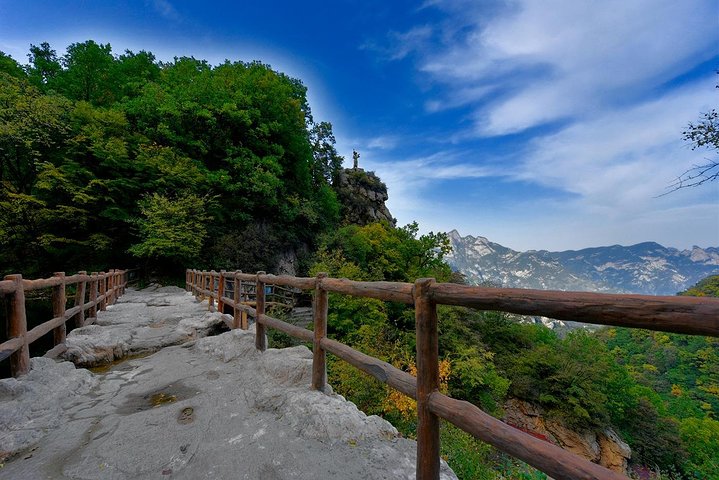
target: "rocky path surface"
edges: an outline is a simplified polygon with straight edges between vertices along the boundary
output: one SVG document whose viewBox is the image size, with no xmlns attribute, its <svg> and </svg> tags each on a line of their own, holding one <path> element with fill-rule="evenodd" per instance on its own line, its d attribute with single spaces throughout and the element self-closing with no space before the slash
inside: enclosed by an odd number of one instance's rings
<svg viewBox="0 0 719 480">
<path fill-rule="evenodd" d="M 393 426 L 378 417 L 368 417 L 338 395 L 310 391 L 312 353 L 305 346 L 259 352 L 254 347 L 254 331 L 237 330 L 207 337 L 222 319 L 220 314 L 207 314 L 205 306 L 179 289 L 166 288 L 147 292 L 128 292 L 110 311 L 101 313 L 98 325 L 75 330 L 68 337 L 67 357 L 86 365 L 162 348 L 154 354 L 117 363 L 104 373 L 92 373 L 69 362 L 32 358 L 32 371 L 22 378 L 0 380 L 0 457 L 8 457 L 0 469 L 1 479 L 329 479 L 390 479 L 415 477 L 415 442 L 399 437 Z M 444 464 L 442 478 L 457 478 Z"/>
</svg>

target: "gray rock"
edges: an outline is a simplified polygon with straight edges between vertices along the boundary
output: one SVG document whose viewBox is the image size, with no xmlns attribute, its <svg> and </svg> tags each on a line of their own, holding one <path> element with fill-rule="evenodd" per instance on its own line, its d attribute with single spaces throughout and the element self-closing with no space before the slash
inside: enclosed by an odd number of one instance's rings
<svg viewBox="0 0 719 480">
<path fill-rule="evenodd" d="M 248 331 L 234 330 L 216 336 L 197 338 L 198 329 L 209 323 L 221 321 L 221 314 L 207 314 L 203 306 L 186 302 L 186 294 L 170 295 L 170 306 L 183 305 L 195 308 L 196 321 L 190 316 L 181 317 L 173 326 L 186 329 L 185 336 L 196 338 L 182 345 L 167 347 L 150 356 L 128 360 L 112 367 L 107 373 L 95 376 L 68 363 L 59 363 L 43 358 L 32 360 L 32 370 L 25 377 L 0 381 L 0 448 L 9 455 L 27 452 L 24 456 L 8 460 L 2 470 L 4 479 L 149 479 L 170 477 L 179 479 L 240 478 L 312 479 L 325 478 L 370 479 L 415 478 L 416 443 L 399 437 L 393 426 L 379 417 L 366 415 L 329 388 L 326 393 L 310 390 L 312 354 L 305 346 L 256 351 L 254 326 Z M 114 316 L 122 317 L 128 313 L 119 302 L 105 318 L 112 325 Z M 142 304 L 140 296 L 158 299 L 156 287 L 124 304 Z M 76 336 L 90 337 L 107 327 L 95 326 Z M 455 479 L 453 472 L 443 463 L 441 479 Z M 148 309 L 149 325 L 157 321 L 156 306 Z M 147 320 L 138 319 L 137 331 L 150 328 Z M 115 331 L 101 338 L 121 338 Z M 132 325 L 126 318 L 116 326 Z M 134 332 L 128 344 L 132 345 L 138 335 Z"/>
<path fill-rule="evenodd" d="M 97 383 L 97 379 L 85 369 L 76 369 L 72 363 L 57 361 L 42 357 L 31 358 L 31 368 L 28 374 L 17 379 L 9 378 L 0 380 L 0 463 L 6 458 L 31 448 L 42 438 L 49 429 L 58 428 L 67 420 L 66 410 L 79 402 Z"/>
<path fill-rule="evenodd" d="M 197 302 L 192 295 L 177 287 L 163 287 L 152 285 L 142 291 L 128 290 L 115 305 L 108 306 L 106 312 L 98 312 L 98 318 L 95 324 L 76 329 L 69 333 L 66 340 L 67 350 L 63 353 L 64 358 L 84 367 L 89 367 L 111 363 L 128 355 L 156 351 L 162 347 L 180 344 L 212 333 L 222 325 L 222 316 L 218 313 L 207 313 L 207 307 Z"/>
</svg>

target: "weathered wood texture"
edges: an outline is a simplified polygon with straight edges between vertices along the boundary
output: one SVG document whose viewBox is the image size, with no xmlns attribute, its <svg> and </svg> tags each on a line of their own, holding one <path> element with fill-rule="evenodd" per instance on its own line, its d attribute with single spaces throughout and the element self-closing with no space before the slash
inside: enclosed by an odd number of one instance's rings
<svg viewBox="0 0 719 480">
<path fill-rule="evenodd" d="M 98 272 L 92 272 L 91 277 L 89 284 L 90 291 L 89 292 L 89 296 L 90 306 L 88 310 L 88 317 L 96 319 L 97 315 L 97 308 L 98 286 Z"/>
<path fill-rule="evenodd" d="M 240 303 L 241 299 L 241 291 L 242 285 L 241 280 L 235 277 L 232 278 L 233 284 L 233 324 L 231 328 L 235 329 L 239 328 L 246 329 L 242 324 L 242 315 L 240 310 L 235 306 Z"/>
<path fill-rule="evenodd" d="M 61 282 L 59 285 L 52 287 L 52 297 L 51 297 L 53 313 L 54 318 L 62 317 L 64 318 L 66 307 L 66 295 L 64 279 L 65 279 L 65 272 L 57 272 L 53 275 Z M 58 345 L 65 342 L 66 334 L 66 325 L 63 320 L 62 324 L 56 327 L 53 332 L 53 345 Z"/>
<path fill-rule="evenodd" d="M 16 283 L 14 281 L 10 280 L 4 280 L 0 281 L 0 295 L 5 295 L 10 294 L 14 292 L 16 287 Z"/>
<path fill-rule="evenodd" d="M 316 282 L 315 294 L 313 304 L 313 362 L 312 385 L 313 389 L 322 391 L 325 389 L 327 373 L 326 370 L 326 355 L 324 350 L 321 346 L 321 340 L 326 337 L 327 333 L 328 299 L 328 292 L 321 287 L 321 280 L 327 277 L 327 273 L 318 273 Z"/>
<path fill-rule="evenodd" d="M 25 298 L 23 284 L 21 275 L 17 274 L 5 276 L 5 280 L 9 280 L 15 283 L 14 291 L 9 297 L 7 304 L 7 335 L 10 339 L 15 338 L 20 338 L 22 342 L 17 350 L 12 352 L 10 356 L 10 362 L 11 374 L 15 377 L 28 373 L 30 364 L 29 349 L 29 345 L 26 337 L 27 331 L 27 323 L 25 305 Z"/>
<path fill-rule="evenodd" d="M 471 403 L 451 398 L 436 391 L 429 398 L 429 406 L 431 411 L 481 440 L 491 444 L 501 450 L 530 464 L 554 478 L 570 480 L 581 479 L 626 480 L 627 477 L 588 461 L 546 441 L 541 440 L 508 425 L 484 412 Z"/>
<path fill-rule="evenodd" d="M 313 332 L 298 326 L 290 324 L 270 316 L 263 314 L 256 317 L 257 321 L 256 326 L 268 326 L 274 328 L 301 340 L 309 342 L 313 342 Z"/>
<path fill-rule="evenodd" d="M 702 297 L 627 295 L 594 293 L 494 288 L 468 286 L 444 283 L 434 285 L 431 289 L 431 297 L 438 304 L 456 305 L 486 310 L 497 310 L 519 314 L 545 316 L 551 318 L 596 324 L 648 329 L 689 334 L 719 336 L 719 299 Z"/>
<path fill-rule="evenodd" d="M 439 417 L 430 411 L 428 400 L 430 394 L 438 391 L 439 385 L 438 337 L 436 305 L 430 300 L 429 290 L 435 279 L 417 279 L 414 290 L 416 331 L 417 405 L 418 422 L 417 429 L 417 480 L 434 480 L 439 478 L 440 459 Z"/>
<path fill-rule="evenodd" d="M 320 281 L 321 288 L 331 292 L 341 293 L 354 296 L 368 297 L 386 301 L 393 301 L 408 304 L 413 304 L 414 300 L 412 292 L 413 286 L 412 284 L 396 282 L 365 282 L 353 281 L 346 279 L 325 278 Z"/>
<path fill-rule="evenodd" d="M 316 282 L 316 277 L 296 277 L 284 275 L 277 276 L 270 274 L 265 274 L 260 276 L 260 278 L 266 285 L 276 285 L 287 286 L 305 290 L 309 290 L 315 288 Z"/>
<path fill-rule="evenodd" d="M 256 333 L 256 348 L 261 351 L 265 351 L 267 347 L 267 341 L 265 329 L 263 323 L 259 321 L 260 317 L 265 314 L 265 284 L 260 278 L 265 274 L 264 270 L 257 273 L 256 288 L 256 317 L 258 320 L 255 325 Z"/>
<path fill-rule="evenodd" d="M 217 292 L 218 301 L 217 302 L 217 309 L 220 313 L 224 313 L 224 305 L 222 299 L 224 295 L 225 289 L 225 270 L 220 270 Z"/>
<path fill-rule="evenodd" d="M 15 337 L 17 338 L 12 338 L 0 344 L 0 362 L 12 356 L 16 352 L 22 348 L 25 341 L 25 337 Z"/>
<path fill-rule="evenodd" d="M 24 280 L 21 275 L 11 275 L 1 282 L 3 289 L 0 293 L 11 296 L 8 300 L 8 340 L 0 345 L 0 361 L 10 357 L 11 374 L 16 377 L 27 372 L 29 368 L 29 344 L 52 331 L 54 345 L 60 350 L 65 340 L 67 321 L 74 318 L 76 326 L 83 326 L 95 320 L 98 305 L 102 308 L 109 298 L 117 299 L 125 290 L 128 278 L 126 270 L 117 270 L 113 274 L 103 273 L 88 275 L 84 271 L 72 276 L 65 276 L 64 272 L 56 272 L 52 278 L 32 280 Z M 53 311 L 53 318 L 27 331 L 27 323 L 24 292 L 28 290 L 37 290 L 42 288 L 52 288 L 51 299 Z M 66 287 L 70 284 L 77 284 L 74 307 L 66 310 Z M 115 277 L 116 281 L 113 291 L 103 291 L 104 280 Z M 89 290 L 89 301 L 85 302 L 86 297 Z M 90 311 L 86 320 L 85 311 Z M 98 295 L 98 282 L 100 287 L 100 295 Z"/>
<path fill-rule="evenodd" d="M 77 288 L 75 298 L 75 306 L 79 306 L 81 307 L 77 315 L 75 317 L 75 326 L 80 327 L 84 326 L 85 320 L 85 309 L 83 307 L 85 303 L 86 281 L 82 280 L 77 284 Z M 83 276 L 87 276 L 85 271 L 82 271 L 78 273 Z M 113 304 L 115 296 L 113 292 Z"/>
<path fill-rule="evenodd" d="M 107 303 L 107 294 L 106 296 L 107 288 L 107 276 L 103 273 L 100 274 L 99 291 L 99 306 L 101 311 L 105 311 Z"/>
<path fill-rule="evenodd" d="M 222 301 L 257 319 L 256 348 L 265 350 L 265 327 L 271 327 L 313 344 L 313 369 L 312 388 L 320 389 L 324 386 L 325 352 L 330 352 L 359 369 L 418 401 L 418 434 L 417 479 L 435 479 L 439 477 L 439 417 L 444 418 L 478 438 L 528 463 L 558 479 L 619 479 L 624 477 L 505 424 L 483 412 L 474 405 L 439 394 L 438 355 L 437 304 L 446 304 L 610 325 L 645 328 L 685 333 L 719 336 L 719 299 L 602 294 L 474 287 L 451 284 L 437 284 L 431 279 L 420 279 L 414 284 L 388 282 L 358 282 L 321 276 L 315 279 L 268 275 L 263 272 L 253 275 L 234 272 L 228 278 L 255 282 L 256 310 L 246 305 L 238 285 L 232 299 L 220 296 Z M 417 342 L 417 378 L 391 365 L 326 337 L 327 292 L 332 292 L 415 305 Z M 282 285 L 305 290 L 315 290 L 313 332 L 265 315 L 265 288 L 269 285 Z M 204 275 L 213 278 L 212 272 L 198 272 L 194 278 Z M 202 288 L 200 293 L 213 297 L 213 291 Z M 197 288 L 198 283 L 191 275 L 192 288 Z"/>
<path fill-rule="evenodd" d="M 323 338 L 320 343 L 322 348 L 329 352 L 346 361 L 360 370 L 372 376 L 378 380 L 389 385 L 404 394 L 412 398 L 416 399 L 417 380 L 414 376 L 397 368 L 390 364 L 365 354 L 335 340 L 328 338 Z"/>
</svg>

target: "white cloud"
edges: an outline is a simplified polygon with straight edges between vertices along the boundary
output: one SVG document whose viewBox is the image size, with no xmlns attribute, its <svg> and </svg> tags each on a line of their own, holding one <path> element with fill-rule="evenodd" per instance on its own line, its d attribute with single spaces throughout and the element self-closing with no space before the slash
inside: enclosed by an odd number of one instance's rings
<svg viewBox="0 0 719 480">
<path fill-rule="evenodd" d="M 589 2 L 571 0 L 476 2 L 465 0 L 431 0 L 423 8 L 440 8 L 447 17 L 433 26 L 433 35 L 413 44 L 410 51 L 416 54 L 419 78 L 434 81 L 433 97 L 424 101 L 428 114 L 458 107 L 468 108 L 473 126 L 446 136 L 445 141 L 456 144 L 456 150 L 444 152 L 442 166 L 430 168 L 424 162 L 388 162 L 377 170 L 390 178 L 390 207 L 396 201 L 407 220 L 417 219 L 426 230 L 460 228 L 462 233 L 481 234 L 512 247 L 524 249 L 557 249 L 656 240 L 677 247 L 719 245 L 719 182 L 696 189 L 686 189 L 658 198 L 678 175 L 703 159 L 701 152 L 692 152 L 681 139 L 681 131 L 702 112 L 716 106 L 715 75 L 709 71 L 700 81 L 674 80 L 714 56 L 719 38 L 714 1 L 681 2 L 648 0 Z M 425 200 L 436 188 L 451 189 L 453 179 L 489 176 L 517 195 L 508 203 L 474 202 L 471 192 L 453 196 L 452 204 L 439 198 L 431 204 Z M 480 137 L 484 145 L 498 135 L 516 134 L 516 152 L 503 158 L 503 170 L 483 167 L 485 159 L 466 145 Z M 537 129 L 521 135 L 529 129 L 551 123 L 551 134 Z"/>
<path fill-rule="evenodd" d="M 490 136 L 517 132 L 534 126 L 560 119 L 582 117 L 599 109 L 610 109 L 616 103 L 656 87 L 669 80 L 675 73 L 714 55 L 717 37 L 715 4 L 711 1 L 679 2 L 671 0 L 612 0 L 596 3 L 567 0 L 517 0 L 488 22 L 484 3 L 448 1 L 434 3 L 448 12 L 449 20 L 444 25 L 446 41 L 432 49 L 423 48 L 419 68 L 441 85 L 449 87 L 441 99 L 428 102 L 427 107 L 432 112 L 442 105 L 476 104 L 477 133 Z M 484 96 L 472 97 L 463 93 L 469 89 L 504 88 L 506 93 L 487 105 Z"/>
<path fill-rule="evenodd" d="M 179 21 L 181 17 L 175 7 L 167 0 L 152 0 L 151 3 L 152 6 L 160 15 L 169 20 L 175 21 Z"/>
<path fill-rule="evenodd" d="M 379 135 L 381 136 L 374 137 L 365 142 L 366 147 L 370 149 L 389 150 L 394 149 L 398 144 L 400 140 L 400 137 L 396 135 Z"/>
<path fill-rule="evenodd" d="M 572 125 L 555 134 L 537 138 L 528 145 L 523 163 L 517 173 L 518 178 L 580 194 L 586 203 L 609 208 L 621 209 L 646 207 L 661 201 L 675 202 L 677 198 L 656 199 L 677 176 L 697 162 L 701 153 L 690 150 L 679 136 L 688 121 L 696 117 L 700 111 L 706 111 L 714 99 L 713 78 L 691 84 L 662 96 L 626 109 L 600 113 L 596 117 Z"/>
</svg>

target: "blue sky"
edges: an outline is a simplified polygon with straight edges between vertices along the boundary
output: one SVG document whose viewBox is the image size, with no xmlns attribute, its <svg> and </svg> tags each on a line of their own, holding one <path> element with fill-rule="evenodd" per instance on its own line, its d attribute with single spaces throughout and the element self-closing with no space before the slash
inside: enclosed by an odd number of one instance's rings
<svg viewBox="0 0 719 480">
<path fill-rule="evenodd" d="M 389 187 L 389 209 L 402 225 L 416 219 L 424 231 L 457 229 L 463 234 L 481 235 L 515 249 L 563 249 L 654 241 L 679 248 L 719 245 L 719 182 L 660 196 L 677 176 L 711 154 L 691 150 L 681 139 L 681 131 L 702 112 L 718 106 L 719 8 L 715 0 L 605 0 L 601 2 L 574 0 L 430 0 L 423 3 L 398 0 L 183 2 L 176 0 L 102 1 L 0 1 L 0 49 L 24 64 L 30 43 L 49 42 L 61 55 L 69 43 L 91 39 L 112 45 L 114 52 L 150 50 L 161 60 L 188 54 L 212 62 L 259 59 L 305 82 L 315 118 L 333 123 L 339 150 L 350 161 L 353 148 L 361 153 L 360 166 L 377 172 Z"/>
</svg>

